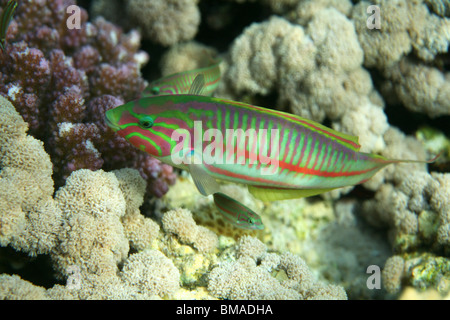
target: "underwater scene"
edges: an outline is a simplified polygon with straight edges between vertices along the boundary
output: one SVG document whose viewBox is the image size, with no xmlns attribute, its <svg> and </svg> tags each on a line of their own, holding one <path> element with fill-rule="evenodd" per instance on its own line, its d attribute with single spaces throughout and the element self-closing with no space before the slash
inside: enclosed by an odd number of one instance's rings
<svg viewBox="0 0 450 320">
<path fill-rule="evenodd" d="M 0 300 L 156 299 L 173 300 L 392 300 L 450 299 L 450 0 L 0 0 Z"/>
</svg>

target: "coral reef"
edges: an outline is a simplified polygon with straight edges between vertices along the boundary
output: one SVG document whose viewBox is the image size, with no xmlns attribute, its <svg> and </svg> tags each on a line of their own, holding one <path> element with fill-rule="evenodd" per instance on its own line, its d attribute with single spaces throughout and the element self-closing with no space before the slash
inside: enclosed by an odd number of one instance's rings
<svg viewBox="0 0 450 320">
<path fill-rule="evenodd" d="M 149 1 L 92 0 L 90 13 L 80 8 L 80 29 L 68 29 L 66 7 L 75 0 L 32 0 L 20 2 L 7 34 L 5 51 L 0 54 L 0 269 L 0 299 L 325 299 L 448 298 L 450 290 L 450 194 L 448 118 L 450 114 L 449 61 L 450 24 L 448 0 L 360 0 L 224 0 L 211 2 L 192 0 Z M 252 198 L 244 186 L 221 184 L 222 190 L 261 215 L 266 229 L 259 231 L 238 230 L 221 218 L 211 198 L 200 196 L 188 175 L 181 173 L 177 180 L 172 168 L 138 151 L 108 129 L 102 118 L 107 110 L 139 96 L 146 83 L 140 73 L 150 56 L 163 75 L 204 66 L 212 57 L 221 56 L 222 80 L 216 96 L 289 111 L 359 137 L 362 150 L 397 159 L 425 160 L 444 150 L 435 164 L 408 163 L 389 166 L 361 186 L 335 190 L 320 197 L 266 203 Z M 45 286 L 24 271 L 36 259 L 46 258 L 49 282 Z M 381 7 L 381 28 L 368 28 L 369 5 Z M 243 29 L 230 23 L 230 13 L 249 22 Z M 369 275 L 380 281 L 381 287 L 369 288 Z M 20 264 L 7 254 L 17 251 L 23 259 Z M 143 201 L 149 193 L 161 198 Z M 259 9 L 250 14 L 241 8 Z M 432 128 L 419 128 L 424 123 Z"/>
<path fill-rule="evenodd" d="M 311 272 L 300 257 L 287 253 L 280 256 L 274 253 L 268 253 L 265 244 L 249 236 L 241 238 L 236 246 L 234 241 L 220 240 L 215 233 L 204 227 L 196 224 L 190 211 L 180 208 L 165 213 L 162 219 L 164 235 L 154 220 L 141 215 L 139 208 L 143 202 L 146 186 L 145 182 L 136 169 L 123 169 L 110 172 L 80 169 L 71 173 L 64 186 L 60 187 L 53 197 L 53 185 L 41 185 L 32 178 L 51 181 L 51 168 L 49 156 L 45 152 L 41 142 L 26 134 L 27 125 L 7 100 L 0 96 L 2 123 L 0 191 L 3 198 L 8 196 L 7 190 L 23 184 L 23 192 L 17 192 L 17 199 L 2 199 L 0 233 L 2 246 L 9 245 L 30 255 L 48 254 L 53 264 L 53 270 L 58 278 L 68 282 L 65 286 L 56 284 L 49 288 L 37 286 L 17 275 L 1 274 L 0 279 L 0 299 L 138 299 L 187 297 L 208 298 L 240 297 L 274 299 L 347 299 L 346 294 L 342 287 L 316 282 Z M 227 251 L 238 260 L 221 262 L 219 252 Z M 236 273 L 241 274 L 247 283 L 243 289 L 238 289 Z M 32 160 L 27 157 L 30 150 L 41 157 Z M 185 289 L 197 285 L 196 289 L 191 292 Z M 273 277 L 271 272 L 278 272 L 279 276 Z M 34 174 L 23 174 L 32 169 Z M 131 253 L 130 246 L 137 252 Z M 210 271 L 210 278 L 204 277 Z M 221 285 L 224 280 L 228 286 Z M 268 286 L 275 290 L 268 291 Z"/>
<path fill-rule="evenodd" d="M 314 277 L 304 261 L 300 257 L 287 253 L 280 255 L 267 253 L 265 245 L 255 238 L 247 237 L 242 237 L 238 243 L 237 254 L 239 258 L 235 261 L 225 261 L 210 271 L 208 289 L 216 296 L 228 299 L 309 299 L 313 300 L 322 299 L 348 299 L 342 287 L 321 284 L 314 281 Z"/>
<path fill-rule="evenodd" d="M 80 29 L 68 29 L 65 22 L 68 17 L 65 7 L 75 1 L 30 1 L 19 4 L 8 34 L 8 45 L 0 61 L 0 94 L 12 101 L 29 126 L 30 134 L 44 141 L 47 151 L 51 156 L 54 168 L 55 181 L 59 187 L 74 170 L 86 168 L 94 170 L 102 168 L 109 170 L 130 167 L 137 168 L 148 181 L 149 194 L 161 196 L 168 190 L 168 186 L 173 183 L 175 176 L 171 168 L 136 150 L 121 138 L 113 134 L 105 124 L 103 119 L 105 111 L 139 96 L 146 84 L 140 73 L 140 69 L 148 60 L 148 54 L 138 50 L 140 43 L 140 34 L 134 30 L 126 34 L 119 28 L 100 17 L 93 22 L 88 22 L 87 12 L 80 8 Z"/>
</svg>

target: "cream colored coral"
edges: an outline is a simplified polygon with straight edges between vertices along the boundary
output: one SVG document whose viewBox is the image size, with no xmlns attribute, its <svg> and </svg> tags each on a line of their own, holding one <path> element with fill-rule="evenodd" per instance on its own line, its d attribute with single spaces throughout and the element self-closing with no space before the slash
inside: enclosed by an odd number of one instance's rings
<svg viewBox="0 0 450 320">
<path fill-rule="evenodd" d="M 52 197 L 53 193 L 52 164 L 49 157 L 45 151 L 42 142 L 30 136 L 26 135 L 27 125 L 15 110 L 13 105 L 4 98 L 0 97 L 0 202 L 0 245 L 11 244 L 15 249 L 27 252 L 31 255 L 49 252 L 56 243 L 61 221 L 61 213 L 54 204 Z"/>
<path fill-rule="evenodd" d="M 128 0 L 126 6 L 127 11 L 129 18 L 136 22 L 142 29 L 143 37 L 152 40 L 165 46 L 168 46 L 183 41 L 191 40 L 196 35 L 200 21 L 200 12 L 197 6 L 198 0 Z"/>
<path fill-rule="evenodd" d="M 146 181 L 141 176 L 137 170 L 129 168 L 122 169 L 113 171 L 119 183 L 119 187 L 126 203 L 126 213 L 122 218 L 122 223 L 124 227 L 125 235 L 129 241 L 132 248 L 136 250 L 142 250 L 149 246 L 152 240 L 158 236 L 159 228 L 158 224 L 150 218 L 146 218 L 140 213 L 139 208 L 143 203 L 146 189 Z"/>
<path fill-rule="evenodd" d="M 251 258 L 255 261 L 264 257 L 266 253 L 267 249 L 266 245 L 256 238 L 249 236 L 244 236 L 239 239 L 238 244 L 238 258 L 241 256 L 246 256 Z"/>
<path fill-rule="evenodd" d="M 180 275 L 178 270 L 173 264 L 173 262 L 158 250 L 147 249 L 138 253 L 133 254 L 125 261 L 121 274 L 121 278 L 130 286 L 135 288 L 139 292 L 148 297 L 155 295 L 162 297 L 174 294 L 179 288 Z"/>
<path fill-rule="evenodd" d="M 83 274 L 91 273 L 112 276 L 117 273 L 117 264 L 125 258 L 129 250 L 128 240 L 125 236 L 124 229 L 120 219 L 125 213 L 126 204 L 119 187 L 119 183 L 114 173 L 107 173 L 101 170 L 95 172 L 85 169 L 72 172 L 66 181 L 66 185 L 58 190 L 55 196 L 56 203 L 62 209 L 64 220 L 63 230 L 60 235 L 60 244 L 52 255 L 56 267 L 62 275 L 67 275 L 69 266 L 78 266 Z"/>
<path fill-rule="evenodd" d="M 21 232 L 13 237 L 10 245 L 18 250 L 22 250 L 32 255 L 48 253 L 57 245 L 59 234 L 61 232 L 62 214 L 60 209 L 51 197 L 46 197 L 36 202 L 35 206 L 26 213 L 27 222 Z"/>
<path fill-rule="evenodd" d="M 113 171 L 119 183 L 119 187 L 123 195 L 124 199 L 126 203 L 126 213 L 132 213 L 136 210 L 142 205 L 144 201 L 144 197 L 146 189 L 147 182 L 144 180 L 136 169 L 126 168 L 121 169 Z"/>
<path fill-rule="evenodd" d="M 352 4 L 350 0 L 304 0 L 302 1 L 298 1 L 295 9 L 287 15 L 290 20 L 292 20 L 301 25 L 306 26 L 317 13 L 322 10 L 326 8 L 333 8 L 345 15 L 348 16 L 352 8 Z"/>
<path fill-rule="evenodd" d="M 0 274 L 0 300 L 47 300 L 46 292 L 45 288 L 34 285 L 28 281 L 21 279 L 19 276 L 15 275 Z"/>
<path fill-rule="evenodd" d="M 437 235 L 437 239 L 440 244 L 444 245 L 448 248 L 450 248 L 450 174 L 432 173 L 431 175 L 433 179 L 433 184 L 429 186 L 429 190 L 428 191 L 431 195 L 430 204 L 433 209 L 437 212 L 439 212 L 439 220 L 440 224 Z"/>
<path fill-rule="evenodd" d="M 405 262 L 403 258 L 399 256 L 392 256 L 387 260 L 382 273 L 383 283 L 384 286 L 389 293 L 397 293 L 401 290 L 402 285 L 401 281 L 404 274 Z"/>
<path fill-rule="evenodd" d="M 376 67 L 380 69 L 386 68 L 399 61 L 404 56 L 414 50 L 421 59 L 428 61 L 432 60 L 438 53 L 446 52 L 450 39 L 450 20 L 438 17 L 429 13 L 427 6 L 420 0 L 415 1 L 401 0 L 397 1 L 379 0 L 370 1 L 362 1 L 355 5 L 353 9 L 352 15 L 358 34 L 360 42 L 363 47 L 365 55 L 365 65 L 369 67 Z M 374 4 L 382 8 L 381 21 L 381 29 L 371 29 L 367 28 L 366 23 L 369 16 L 366 11 L 368 6 Z"/>
<path fill-rule="evenodd" d="M 215 60 L 218 52 L 213 48 L 191 40 L 190 42 L 178 44 L 171 47 L 161 58 L 160 64 L 162 75 L 164 76 L 188 70 L 191 70 L 208 66 L 211 62 Z"/>
<path fill-rule="evenodd" d="M 245 90 L 253 93 L 266 94 L 270 92 L 281 78 L 288 80 L 292 76 L 298 79 L 314 67 L 314 59 L 315 49 L 310 38 L 305 35 L 303 28 L 292 24 L 280 17 L 273 16 L 268 21 L 261 23 L 254 23 L 244 31 L 244 33 L 235 40 L 231 48 L 230 55 L 231 60 L 229 72 L 227 76 L 237 92 L 241 92 Z M 286 73 L 291 68 L 290 72 Z"/>
<path fill-rule="evenodd" d="M 26 214 L 21 208 L 22 201 L 21 197 L 24 192 L 20 193 L 20 189 L 18 190 L 17 186 L 20 182 L 22 178 L 26 179 L 28 173 L 10 168 L 3 168 L 0 173 L 0 245 L 5 246 L 9 244 L 14 236 L 21 233 L 24 229 L 26 224 Z M 17 196 L 15 197 L 11 197 L 11 193 Z"/>
<path fill-rule="evenodd" d="M 137 210 L 131 213 L 127 213 L 123 218 L 122 221 L 124 228 L 125 235 L 130 243 L 130 247 L 136 250 L 140 251 L 146 248 L 151 245 L 152 240 L 157 238 L 160 229 L 158 224 L 153 220 L 142 215 L 139 210 Z"/>
<path fill-rule="evenodd" d="M 450 114 L 450 72 L 442 72 L 436 68 L 422 64 L 418 64 L 404 57 L 399 63 L 385 71 L 386 77 L 389 79 L 382 85 L 386 95 L 393 94 L 403 103 L 406 108 L 416 112 L 423 112 L 427 114 L 431 117 L 435 117 Z"/>
<path fill-rule="evenodd" d="M 353 23 L 350 21 L 341 13 L 334 8 L 327 8 L 317 12 L 309 23 L 306 29 L 307 33 L 311 38 L 317 48 L 317 61 L 319 65 L 324 65 L 332 70 L 341 71 L 351 71 L 361 66 L 363 59 L 363 51 L 358 41 Z"/>
<path fill-rule="evenodd" d="M 7 152 L 4 146 L 9 144 L 12 141 L 16 140 L 25 136 L 28 129 L 28 125 L 27 124 L 15 109 L 13 105 L 6 99 L 2 96 L 0 96 L 0 115 L 1 113 L 0 122 L 0 144 L 2 147 L 0 150 L 0 155 L 3 156 Z"/>
<path fill-rule="evenodd" d="M 213 296 L 224 299 L 301 299 L 300 295 L 292 289 L 285 288 L 263 268 L 258 267 L 255 261 L 249 257 L 244 256 L 235 261 L 225 261 L 211 271 L 209 278 L 208 289 Z"/>
<path fill-rule="evenodd" d="M 448 173 L 444 174 L 430 174 L 424 171 L 414 171 L 405 176 L 397 188 L 389 184 L 382 185 L 376 194 L 374 200 L 368 200 L 363 203 L 363 213 L 372 223 L 388 225 L 395 235 L 415 235 L 419 236 L 419 215 L 425 210 L 430 210 L 439 217 L 439 222 L 435 227 L 427 231 L 427 240 L 437 240 L 438 243 L 446 247 L 450 245 L 450 219 L 449 210 L 450 206 L 449 202 L 450 196 L 450 176 Z M 433 215 L 429 214 L 422 217 L 432 219 Z M 431 221 L 424 221 L 422 222 L 434 225 L 435 223 Z"/>
<path fill-rule="evenodd" d="M 192 213 L 186 209 L 180 208 L 178 209 L 172 210 L 165 213 L 162 220 L 164 231 L 171 233 L 176 234 L 182 243 L 191 244 L 201 252 L 211 252 L 218 246 L 218 239 L 216 234 L 203 226 L 197 226 L 192 216 Z"/>
<path fill-rule="evenodd" d="M 67 285 L 62 285 L 56 284 L 51 288 L 47 289 L 46 293 L 49 298 L 53 300 L 114 300 L 146 299 L 150 298 L 138 292 L 136 288 L 128 286 L 119 276 L 107 276 L 92 274 L 84 274 L 80 279 L 79 288 L 71 287 Z"/>
<path fill-rule="evenodd" d="M 382 109 L 371 103 L 365 99 L 365 103 L 361 104 L 357 109 L 349 110 L 343 114 L 341 121 L 335 123 L 334 128 L 340 131 L 350 133 L 358 137 L 362 152 L 371 152 L 378 153 L 385 149 L 386 145 L 382 135 L 388 130 L 389 126 L 387 120 L 387 118 Z"/>
<path fill-rule="evenodd" d="M 286 273 L 289 279 L 297 285 L 300 291 L 304 296 L 313 286 L 314 282 L 314 278 L 309 268 L 304 260 L 298 256 L 288 252 L 285 252 L 281 257 L 280 266 Z"/>
<path fill-rule="evenodd" d="M 408 33 L 407 28 L 410 23 L 409 17 L 407 17 L 407 10 L 405 1 L 388 1 L 383 4 L 383 16 L 382 27 L 380 30 L 367 28 L 367 20 L 369 16 L 366 11 L 368 7 L 375 3 L 366 1 L 361 1 L 353 7 L 352 16 L 360 43 L 364 51 L 364 64 L 368 67 L 388 67 L 400 60 L 404 54 L 408 53 L 412 47 L 410 38 Z"/>
<path fill-rule="evenodd" d="M 209 276 L 208 290 L 215 296 L 219 298 L 236 299 L 347 299 L 346 293 L 342 287 L 331 285 L 326 285 L 316 281 L 303 259 L 290 253 L 285 253 L 280 256 L 266 252 L 266 248 L 259 240 L 249 237 L 242 237 L 239 242 L 237 254 L 239 258 L 235 261 L 226 261 L 222 262 L 212 270 Z M 252 244 L 256 246 L 255 250 L 250 249 Z"/>
<path fill-rule="evenodd" d="M 82 169 L 73 172 L 67 180 L 65 186 L 59 189 L 55 195 L 55 199 L 62 210 L 65 217 L 68 218 L 75 215 L 90 215 L 95 217 L 108 216 L 113 216 L 120 218 L 125 214 L 126 204 L 124 197 L 120 189 L 118 181 L 114 173 L 108 173 L 101 170 L 93 172 L 87 169 Z"/>
<path fill-rule="evenodd" d="M 450 1 L 448 0 L 425 0 L 425 4 L 426 3 L 432 8 L 435 13 L 442 17 L 446 16 L 449 17 L 450 15 Z"/>
<path fill-rule="evenodd" d="M 450 19 L 432 14 L 422 0 L 409 1 L 405 0 L 394 1 L 382 0 L 362 1 L 355 5 L 352 12 L 352 18 L 354 22 L 360 43 L 364 51 L 364 65 L 368 67 L 374 67 L 382 71 L 387 80 L 383 85 L 384 97 L 396 97 L 407 108 L 413 111 L 425 112 L 432 117 L 441 115 L 450 114 L 450 77 L 448 72 L 443 72 L 432 66 L 427 65 L 419 61 L 431 62 L 439 54 L 447 52 L 450 42 Z M 381 29 L 368 29 L 366 23 L 368 16 L 366 12 L 367 7 L 373 3 L 381 9 Z M 407 56 L 412 54 L 420 58 L 412 61 Z"/>
</svg>

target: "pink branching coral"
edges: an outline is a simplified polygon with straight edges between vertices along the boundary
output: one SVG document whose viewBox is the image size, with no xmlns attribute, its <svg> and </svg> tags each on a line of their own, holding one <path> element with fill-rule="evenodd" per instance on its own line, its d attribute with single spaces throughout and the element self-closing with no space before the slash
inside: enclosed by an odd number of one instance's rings
<svg viewBox="0 0 450 320">
<path fill-rule="evenodd" d="M 80 7 L 80 28 L 69 29 L 66 22 L 72 13 L 66 13 L 67 6 L 76 4 L 76 0 L 33 0 L 19 3 L 7 35 L 6 51 L 0 54 L 0 94 L 13 102 L 17 110 L 29 125 L 29 133 L 44 142 L 47 151 L 51 156 L 54 168 L 54 180 L 59 185 L 75 170 L 84 168 L 94 170 L 102 168 L 109 170 L 125 167 L 136 167 L 148 181 L 148 191 L 160 197 L 168 190 L 168 186 L 174 182 L 175 176 L 170 167 L 135 150 L 124 140 L 112 133 L 105 125 L 103 118 L 105 111 L 125 102 L 137 98 L 147 83 L 141 76 L 140 69 L 148 60 L 148 54 L 138 50 L 140 43 L 140 34 L 134 30 L 125 35 L 121 29 L 99 17 L 93 22 L 89 22 L 87 12 Z M 0 6 L 4 7 L 6 0 L 0 0 Z"/>
</svg>

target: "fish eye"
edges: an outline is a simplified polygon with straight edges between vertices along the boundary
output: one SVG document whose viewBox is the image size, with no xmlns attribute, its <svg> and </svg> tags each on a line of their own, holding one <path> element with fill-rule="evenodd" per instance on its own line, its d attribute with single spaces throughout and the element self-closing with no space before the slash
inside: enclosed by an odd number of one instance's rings
<svg viewBox="0 0 450 320">
<path fill-rule="evenodd" d="M 151 94 L 158 95 L 160 92 L 160 88 L 158 87 L 152 87 L 151 92 L 153 93 Z"/>
<path fill-rule="evenodd" d="M 153 118 L 152 118 L 149 116 L 145 116 L 139 119 L 139 127 L 141 127 L 143 129 L 150 129 L 153 125 L 154 123 Z"/>
</svg>

